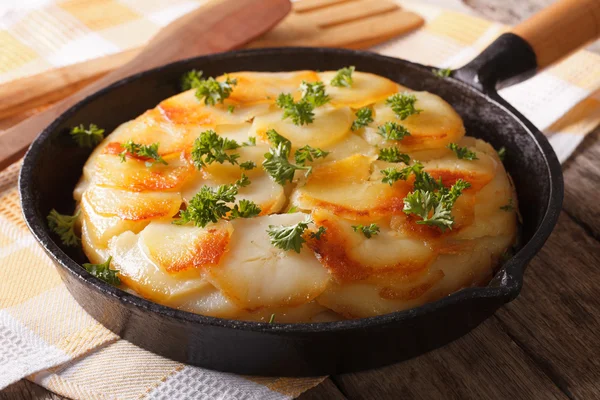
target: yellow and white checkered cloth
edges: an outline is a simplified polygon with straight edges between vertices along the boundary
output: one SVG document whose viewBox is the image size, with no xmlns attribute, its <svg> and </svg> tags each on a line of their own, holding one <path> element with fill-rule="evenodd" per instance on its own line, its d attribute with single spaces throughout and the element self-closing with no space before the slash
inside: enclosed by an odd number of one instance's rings
<svg viewBox="0 0 600 400">
<path fill-rule="evenodd" d="M 120 339 L 86 314 L 70 296 L 51 262 L 37 245 L 22 220 L 16 185 L 18 168 L 17 164 L 0 174 L 0 389 L 25 377 L 61 395 L 78 399 L 283 399 L 292 398 L 320 382 L 322 378 L 274 378 L 244 377 L 188 366 L 162 358 Z M 201 0 L 19 0 L 0 3 L 0 83 L 46 70 L 140 46 L 162 26 L 200 4 Z M 600 122 L 600 57 L 582 50 L 529 81 L 502 91 L 503 96 L 547 134 L 560 159 L 565 160 L 586 135 Z M 459 66 L 473 58 L 506 27 L 467 15 L 400 1 L 425 17 L 428 22 L 424 28 L 407 36 L 374 48 L 378 52 L 440 67 Z"/>
</svg>

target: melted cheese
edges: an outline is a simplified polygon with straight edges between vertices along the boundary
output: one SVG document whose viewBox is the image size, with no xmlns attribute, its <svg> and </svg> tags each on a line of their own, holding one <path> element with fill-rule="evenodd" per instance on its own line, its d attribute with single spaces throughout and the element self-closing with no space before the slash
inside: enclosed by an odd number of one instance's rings
<svg viewBox="0 0 600 400">
<path fill-rule="evenodd" d="M 191 89 L 165 100 L 133 120 L 123 124 L 98 145 L 86 163 L 83 174 L 73 194 L 79 206 L 83 250 L 92 263 L 101 263 L 113 256 L 112 267 L 119 270 L 123 286 L 148 299 L 172 307 L 209 316 L 267 322 L 274 313 L 275 322 L 315 322 L 372 316 L 416 307 L 469 286 L 487 284 L 505 251 L 516 242 L 517 211 L 504 208 L 507 204 L 518 205 L 516 192 L 495 150 L 486 142 L 466 136 L 461 117 L 441 97 L 425 92 L 414 92 L 420 112 L 401 121 L 386 103 L 387 97 L 410 90 L 377 75 L 354 71 L 352 87 L 334 87 L 330 83 L 336 72 L 297 71 L 293 72 L 237 72 L 226 75 L 238 82 L 224 104 L 205 105 Z M 457 200 L 451 212 L 455 224 L 447 231 L 419 223 L 419 218 L 403 212 L 405 196 L 413 190 L 414 177 L 388 184 L 382 182 L 384 168 L 404 168 L 405 164 L 378 160 L 379 151 L 393 146 L 423 164 L 425 170 L 448 187 L 460 178 L 472 184 Z M 202 188 L 234 183 L 244 173 L 252 183 L 240 189 L 235 201 L 250 200 L 262 208 L 258 218 L 223 220 L 200 229 L 192 224 L 176 225 L 171 222 Z M 326 157 L 307 162 L 313 171 L 297 171 L 292 184 L 278 185 L 261 166 L 271 146 L 265 133 L 272 128 L 292 142 L 291 164 L 296 150 L 307 145 L 329 152 Z M 297 102 L 301 97 L 301 83 L 323 81 L 330 102 L 314 109 L 314 123 L 296 126 L 274 102 L 280 93 L 290 93 Z M 257 143 L 226 151 L 238 155 L 237 164 L 215 162 L 198 169 L 191 160 L 195 138 L 208 129 L 242 145 L 254 137 Z M 305 242 L 300 253 L 284 251 L 272 245 L 266 229 L 271 225 L 294 225 L 310 215 L 313 221 L 304 235 Z M 119 155 L 128 139 L 141 144 L 159 143 L 159 153 L 169 164 L 146 166 L 146 159 L 129 155 L 123 163 Z M 391 121 L 404 125 L 411 134 L 400 141 L 386 140 L 378 133 L 378 126 Z M 367 106 L 373 110 L 374 121 L 356 131 L 351 129 L 358 108 Z M 461 160 L 445 146 L 453 142 L 476 153 L 478 160 Z M 368 239 L 356 226 L 376 223 L 380 231 Z M 238 164 L 252 161 L 257 168 L 242 171 Z M 320 228 L 326 229 L 318 240 L 312 234 Z M 289 214 L 283 211 L 294 207 L 297 212 Z"/>
</svg>

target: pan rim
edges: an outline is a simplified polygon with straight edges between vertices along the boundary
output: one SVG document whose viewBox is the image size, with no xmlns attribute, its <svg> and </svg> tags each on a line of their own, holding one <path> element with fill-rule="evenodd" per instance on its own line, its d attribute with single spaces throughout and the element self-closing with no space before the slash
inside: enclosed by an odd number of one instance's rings
<svg viewBox="0 0 600 400">
<path fill-rule="evenodd" d="M 125 77 L 82 99 L 62 113 L 34 140 L 27 152 L 19 176 L 19 189 L 24 218 L 29 229 L 51 259 L 75 278 L 83 281 L 87 287 L 109 297 L 113 297 L 129 309 L 154 313 L 186 323 L 255 332 L 275 334 L 317 334 L 378 327 L 407 320 L 470 299 L 499 298 L 507 302 L 513 300 L 520 292 L 525 267 L 541 248 L 551 233 L 558 220 L 563 200 L 563 183 L 561 166 L 547 138 L 530 122 L 495 92 L 484 92 L 461 81 L 452 78 L 455 84 L 461 85 L 473 95 L 485 97 L 520 123 L 533 138 L 544 161 L 550 186 L 550 191 L 544 215 L 533 235 L 503 266 L 505 273 L 498 286 L 472 287 L 462 289 L 443 298 L 418 307 L 377 316 L 343 321 L 307 323 L 272 323 L 234 320 L 207 316 L 179 310 L 133 295 L 95 278 L 64 252 L 52 238 L 47 230 L 43 217 L 37 214 L 32 185 L 34 168 L 45 143 L 52 135 L 58 125 L 83 107 L 110 91 L 151 74 L 187 63 L 200 63 L 244 56 L 268 56 L 272 54 L 326 53 L 350 55 L 356 57 L 366 57 L 388 63 L 402 64 L 408 67 L 432 71 L 430 67 L 400 59 L 365 51 L 311 47 L 271 48 L 238 50 L 189 58 L 164 65 Z"/>
</svg>

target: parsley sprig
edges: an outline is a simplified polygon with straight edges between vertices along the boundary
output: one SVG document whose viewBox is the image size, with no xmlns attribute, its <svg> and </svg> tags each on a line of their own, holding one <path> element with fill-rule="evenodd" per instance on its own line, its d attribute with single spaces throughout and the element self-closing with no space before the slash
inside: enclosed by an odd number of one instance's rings
<svg viewBox="0 0 600 400">
<path fill-rule="evenodd" d="M 270 238 L 270 241 L 272 245 L 285 251 L 293 250 L 299 254 L 302 246 L 306 241 L 303 236 L 303 235 L 309 224 L 313 222 L 309 215 L 305 220 L 290 226 L 285 226 L 281 225 L 277 226 L 273 225 L 269 225 L 267 232 Z"/>
<path fill-rule="evenodd" d="M 439 69 L 435 68 L 433 69 L 432 70 L 433 74 L 440 78 L 445 78 L 450 76 L 452 72 L 452 69 L 450 68 L 443 68 Z"/>
<path fill-rule="evenodd" d="M 338 70 L 336 74 L 330 82 L 330 86 L 342 87 L 346 87 L 348 88 L 352 86 L 353 82 L 352 74 L 355 70 L 355 66 L 350 66 Z"/>
<path fill-rule="evenodd" d="M 242 200 L 237 204 L 230 206 L 234 202 L 240 188 L 250 185 L 250 181 L 246 175 L 242 174 L 241 178 L 233 184 L 229 184 L 221 185 L 215 188 L 204 185 L 201 189 L 189 202 L 186 209 L 180 212 L 180 217 L 172 222 L 175 224 L 182 225 L 192 222 L 195 226 L 204 227 L 211 222 L 215 223 L 224 218 L 231 212 L 230 219 L 239 218 L 248 218 L 256 216 L 261 212 L 260 208 L 254 203 L 248 200 Z"/>
<path fill-rule="evenodd" d="M 150 145 L 145 145 L 133 142 L 132 140 L 129 140 L 125 143 L 121 145 L 124 149 L 119 155 L 121 162 L 126 162 L 126 158 L 127 154 L 129 154 L 140 157 L 153 160 L 154 161 L 149 160 L 145 162 L 146 167 L 151 167 L 158 163 L 168 165 L 168 164 L 158 153 L 159 142 L 157 142 Z"/>
<path fill-rule="evenodd" d="M 195 96 L 200 100 L 204 100 L 205 105 L 214 105 L 218 103 L 223 103 L 225 99 L 229 97 L 235 85 L 237 85 L 237 80 L 227 77 L 224 82 L 220 82 L 211 77 L 205 80 L 201 80 L 197 83 Z"/>
<path fill-rule="evenodd" d="M 362 232 L 364 236 L 368 239 L 372 238 L 371 237 L 379 234 L 380 230 L 379 226 L 373 223 L 371 223 L 371 224 L 367 226 L 359 225 L 353 225 L 352 228 L 355 232 Z"/>
<path fill-rule="evenodd" d="M 415 108 L 415 104 L 417 100 L 415 95 L 407 93 L 396 93 L 388 98 L 386 101 L 386 105 L 390 106 L 394 112 L 401 121 L 407 118 L 412 115 L 421 113 L 423 111 Z"/>
<path fill-rule="evenodd" d="M 320 226 L 316 232 L 312 232 L 310 233 L 310 237 L 316 239 L 316 240 L 320 240 L 322 235 L 326 233 L 326 229 L 324 226 Z"/>
<path fill-rule="evenodd" d="M 451 229 L 454 222 L 451 211 L 454 204 L 463 191 L 471 186 L 471 184 L 459 178 L 450 188 L 445 187 L 440 179 L 436 180 L 429 174 L 423 170 L 423 165 L 416 162 L 413 166 L 405 168 L 412 168 L 408 175 L 411 171 L 415 176 L 414 190 L 407 195 L 404 200 L 404 213 L 416 215 L 421 218 L 417 223 L 437 227 L 443 231 L 447 229 Z"/>
<path fill-rule="evenodd" d="M 291 94 L 281 93 L 276 100 L 276 105 L 280 108 L 284 110 L 283 119 L 291 118 L 292 122 L 296 125 L 305 125 L 314 122 L 314 108 L 318 107 L 328 102 L 330 98 L 325 92 L 325 87 L 323 82 L 309 82 L 303 81 L 300 87 L 302 94 L 302 98 L 296 103 Z"/>
<path fill-rule="evenodd" d="M 455 143 L 450 143 L 447 147 L 455 153 L 459 159 L 472 160 L 478 160 L 476 153 L 470 150 L 466 147 L 460 147 Z"/>
<path fill-rule="evenodd" d="M 296 171 L 305 169 L 307 177 L 311 172 L 313 167 L 302 165 L 298 165 L 290 163 L 289 159 L 291 151 L 291 142 L 286 138 L 277 133 L 274 129 L 267 131 L 267 136 L 269 140 L 274 147 L 269 148 L 269 152 L 264 155 L 265 159 L 262 165 L 266 172 L 279 184 L 283 186 L 288 182 L 292 182 Z M 303 159 L 304 155 L 301 154 L 299 159 L 305 163 L 309 156 Z M 323 152 L 322 150 L 309 148 L 315 151 Z M 309 149 L 308 154 L 312 157 L 314 156 Z M 298 150 L 296 154 L 298 157 Z"/>
<path fill-rule="evenodd" d="M 398 169 L 392 167 L 381 170 L 381 174 L 383 175 L 382 183 L 388 183 L 391 187 L 397 180 L 407 180 L 409 176 L 413 173 L 418 177 L 420 175 L 423 168 L 423 165 L 419 163 L 414 164 Z"/>
<path fill-rule="evenodd" d="M 112 256 L 110 256 L 105 263 L 98 264 L 84 263 L 82 266 L 91 274 L 97 278 L 106 282 L 112 285 L 117 286 L 121 283 L 117 270 L 110 269 L 110 264 L 112 260 Z"/>
<path fill-rule="evenodd" d="M 323 105 L 330 101 L 330 97 L 325 92 L 325 87 L 323 82 L 309 82 L 303 81 L 300 86 L 300 89 L 302 93 L 302 100 L 312 104 L 315 108 Z"/>
<path fill-rule="evenodd" d="M 394 146 L 394 147 L 380 149 L 378 159 L 379 160 L 396 163 L 402 162 L 406 164 L 410 164 L 410 155 L 401 152 L 398 148 Z"/>
<path fill-rule="evenodd" d="M 294 102 L 292 95 L 282 93 L 277 97 L 276 104 L 278 107 L 284 110 L 282 119 L 290 118 L 295 125 L 306 125 L 314 121 L 314 106 L 310 103 L 302 99 L 298 102 Z"/>
<path fill-rule="evenodd" d="M 59 213 L 54 209 L 52 209 L 47 217 L 48 227 L 54 232 L 59 235 L 62 242 L 65 246 L 78 246 L 80 243 L 80 239 L 75 232 L 75 225 L 80 213 L 78 210 L 74 215 L 64 215 Z"/>
<path fill-rule="evenodd" d="M 319 148 L 314 148 L 309 145 L 305 145 L 305 146 L 296 150 L 294 155 L 296 163 L 304 166 L 307 161 L 313 162 L 312 161 L 317 158 L 325 158 L 330 152 L 323 150 Z"/>
<path fill-rule="evenodd" d="M 392 121 L 390 121 L 378 127 L 377 133 L 382 136 L 386 140 L 401 140 L 405 137 L 411 135 L 407 128 L 404 127 L 404 126 Z"/>
<path fill-rule="evenodd" d="M 198 88 L 203 80 L 203 71 L 193 69 L 193 70 L 186 72 L 181 78 L 180 87 L 184 91 L 194 88 Z"/>
<path fill-rule="evenodd" d="M 104 129 L 99 128 L 96 124 L 90 124 L 87 130 L 82 123 L 81 125 L 71 128 L 70 134 L 74 141 L 81 147 L 93 148 L 104 139 Z"/>
<path fill-rule="evenodd" d="M 234 165 L 238 163 L 239 154 L 235 153 L 227 153 L 228 150 L 234 150 L 239 148 L 240 146 L 235 140 L 229 139 L 218 135 L 214 130 L 210 129 L 201 133 L 199 137 L 194 140 L 191 154 L 192 160 L 195 166 L 199 169 L 215 162 L 222 164 L 228 162 Z"/>
<path fill-rule="evenodd" d="M 503 145 L 501 148 L 497 150 L 497 153 L 500 160 L 503 161 L 505 160 L 507 151 L 506 150 L 506 149 Z"/>
<path fill-rule="evenodd" d="M 364 107 L 357 110 L 355 114 L 356 118 L 353 122 L 351 128 L 352 131 L 355 131 L 361 128 L 366 126 L 373 121 L 373 111 L 368 107 Z"/>
</svg>

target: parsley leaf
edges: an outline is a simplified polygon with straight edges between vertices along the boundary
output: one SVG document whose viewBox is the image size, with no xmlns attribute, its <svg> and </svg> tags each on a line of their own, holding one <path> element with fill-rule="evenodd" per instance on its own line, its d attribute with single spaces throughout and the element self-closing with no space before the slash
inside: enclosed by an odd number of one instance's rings
<svg viewBox="0 0 600 400">
<path fill-rule="evenodd" d="M 120 285 L 121 282 L 118 276 L 118 271 L 116 270 L 110 269 L 110 264 L 112 260 L 112 256 L 111 255 L 105 263 L 98 264 L 84 263 L 82 266 L 91 274 L 97 278 L 103 281 L 112 285 L 116 286 Z"/>
<path fill-rule="evenodd" d="M 325 104 L 330 101 L 330 97 L 325 93 L 325 87 L 322 81 L 310 83 L 310 82 L 303 81 L 300 86 L 300 89 L 302 93 L 302 101 L 306 101 L 315 107 L 321 106 Z"/>
<path fill-rule="evenodd" d="M 180 212 L 180 218 L 173 221 L 174 224 L 183 225 L 192 221 L 196 227 L 204 227 L 211 222 L 215 223 L 231 212 L 231 218 L 247 218 L 255 216 L 260 213 L 260 208 L 252 202 L 247 200 L 242 200 L 231 208 L 230 204 L 235 202 L 235 197 L 241 187 L 249 186 L 250 182 L 247 176 L 243 174 L 241 178 L 233 184 L 229 184 L 221 185 L 215 188 L 204 185 L 201 189 L 189 202 L 186 209 Z"/>
<path fill-rule="evenodd" d="M 231 219 L 240 218 L 249 218 L 257 216 L 260 214 L 261 210 L 258 205 L 251 201 L 246 199 L 241 199 L 234 207 L 231 212 Z"/>
<path fill-rule="evenodd" d="M 402 162 L 406 164 L 410 164 L 410 156 L 407 154 L 399 152 L 401 151 L 396 147 L 391 147 L 389 148 L 380 149 L 378 157 L 378 160 L 381 160 L 389 162 L 397 163 Z"/>
<path fill-rule="evenodd" d="M 405 136 L 410 136 L 410 132 L 403 126 L 395 122 L 386 122 L 386 123 L 378 127 L 377 133 L 382 136 L 386 140 L 402 140 Z"/>
<path fill-rule="evenodd" d="M 313 161 L 313 158 L 325 158 L 330 152 L 323 150 L 319 148 L 314 148 L 306 144 L 305 146 L 295 151 L 295 159 L 296 163 L 304 166 L 307 161 Z"/>
<path fill-rule="evenodd" d="M 412 115 L 421 113 L 423 111 L 415 108 L 415 104 L 417 100 L 415 95 L 407 93 L 398 93 L 389 97 L 386 101 L 386 105 L 389 105 L 400 120 L 403 120 Z"/>
<path fill-rule="evenodd" d="M 373 236 L 379 234 L 380 230 L 380 229 L 376 224 L 372 223 L 368 226 L 358 225 L 353 225 L 352 228 L 355 232 L 361 231 L 366 238 L 369 239 Z"/>
<path fill-rule="evenodd" d="M 455 143 L 451 143 L 446 146 L 455 153 L 459 159 L 472 160 L 478 160 L 476 153 L 470 150 L 466 147 L 460 147 Z"/>
<path fill-rule="evenodd" d="M 306 175 L 310 174 L 312 167 L 306 166 L 295 165 L 289 162 L 290 147 L 283 142 L 280 142 L 275 148 L 271 147 L 268 153 L 264 154 L 265 158 L 262 165 L 266 172 L 279 184 L 283 186 L 287 182 L 292 182 L 296 170 L 307 170 Z"/>
<path fill-rule="evenodd" d="M 508 212 L 513 211 L 514 209 L 513 200 L 511 197 L 508 202 L 509 203 L 505 205 L 500 207 L 500 211 L 501 210 Z"/>
<path fill-rule="evenodd" d="M 350 66 L 338 70 L 335 76 L 330 82 L 330 86 L 343 87 L 351 87 L 353 83 L 352 73 L 356 70 L 354 66 Z"/>
<path fill-rule="evenodd" d="M 80 147 L 84 147 L 93 148 L 104 139 L 104 129 L 99 128 L 96 124 L 90 124 L 87 130 L 82 123 L 81 125 L 71 128 L 70 134 L 73 139 Z"/>
<path fill-rule="evenodd" d="M 267 231 L 272 245 L 285 251 L 293 250 L 299 254 L 305 240 L 303 236 L 304 232 L 308 227 L 312 220 L 308 215 L 305 220 L 297 223 L 297 224 L 289 226 L 279 226 L 269 225 Z"/>
<path fill-rule="evenodd" d="M 150 145 L 145 145 L 136 143 L 131 140 L 129 140 L 121 146 L 126 150 L 123 150 L 119 155 L 121 162 L 125 162 L 127 154 L 129 154 L 140 157 L 155 160 L 153 161 L 146 161 L 145 163 L 146 167 L 150 167 L 158 163 L 169 165 L 158 153 L 159 142 L 157 142 Z"/>
<path fill-rule="evenodd" d="M 506 149 L 503 145 L 497 152 L 498 156 L 501 161 L 504 161 L 506 156 Z"/>
<path fill-rule="evenodd" d="M 228 112 L 229 114 L 233 114 L 235 109 L 235 106 L 233 105 L 229 105 L 228 108 Z"/>
<path fill-rule="evenodd" d="M 415 222 L 418 224 L 423 224 L 440 228 L 443 231 L 447 229 L 451 229 L 454 222 L 454 220 L 451 214 L 451 210 L 458 197 L 462 194 L 462 191 L 470 187 L 469 183 L 459 179 L 455 183 L 450 189 L 445 188 L 439 181 L 439 188 L 435 191 L 431 191 L 420 189 L 416 189 L 405 197 L 404 202 L 404 212 L 407 214 L 413 214 L 418 216 L 422 219 Z M 432 182 L 436 182 L 431 176 L 427 181 Z M 425 172 L 421 172 L 421 175 L 430 175 Z"/>
<path fill-rule="evenodd" d="M 193 70 L 186 72 L 181 78 L 180 86 L 183 91 L 185 91 L 193 88 L 197 88 L 201 85 L 203 73 L 203 71 L 193 69 Z"/>
<path fill-rule="evenodd" d="M 314 121 L 314 105 L 303 99 L 295 103 L 291 94 L 282 94 L 277 97 L 276 103 L 278 107 L 284 110 L 282 119 L 291 118 L 293 123 L 296 125 L 305 125 Z"/>
<path fill-rule="evenodd" d="M 234 165 L 238 163 L 239 154 L 229 154 L 225 152 L 239 148 L 240 146 L 236 141 L 218 135 L 215 131 L 211 129 L 201 133 L 199 137 L 195 139 L 192 149 L 191 156 L 195 166 L 199 169 L 214 162 L 222 164 L 226 161 Z"/>
<path fill-rule="evenodd" d="M 399 170 L 391 167 L 384 169 L 380 171 L 383 176 L 382 183 L 388 183 L 391 187 L 397 180 L 407 180 L 411 173 L 419 174 L 423 167 L 421 163 L 416 163 L 412 165 L 404 167 Z"/>
<path fill-rule="evenodd" d="M 373 121 L 373 114 L 372 110 L 368 107 L 364 107 L 357 110 L 355 116 L 358 118 L 353 121 L 353 123 L 350 130 L 355 131 L 361 128 L 366 126 Z"/>
<path fill-rule="evenodd" d="M 237 85 L 237 80 L 228 78 L 223 82 L 219 82 L 211 77 L 207 79 L 199 81 L 195 95 L 200 100 L 204 99 L 204 103 L 207 105 L 214 105 L 217 103 L 223 103 L 225 99 L 229 97 L 235 85 Z"/>
<path fill-rule="evenodd" d="M 324 226 L 320 226 L 316 232 L 312 232 L 310 233 L 310 237 L 316 239 L 316 240 L 320 240 L 322 235 L 326 233 L 326 229 Z"/>
<path fill-rule="evenodd" d="M 450 76 L 452 72 L 452 70 L 451 68 L 447 68 L 439 69 L 435 68 L 433 69 L 432 70 L 433 74 L 440 78 L 445 78 Z"/>
<path fill-rule="evenodd" d="M 78 210 L 73 216 L 60 214 L 54 209 L 52 209 L 47 217 L 47 221 L 50 229 L 60 236 L 62 243 L 67 246 L 78 246 L 80 242 L 80 238 L 76 234 L 74 228 L 80 212 Z"/>
<path fill-rule="evenodd" d="M 284 143 L 283 144 L 291 149 L 291 141 L 288 139 L 279 134 L 275 129 L 269 129 L 266 133 L 269 142 L 275 146 L 277 146 L 281 143 Z"/>
<path fill-rule="evenodd" d="M 239 165 L 241 169 L 246 170 L 251 170 L 257 167 L 256 163 L 255 163 L 252 161 L 247 161 L 240 164 Z"/>
<path fill-rule="evenodd" d="M 249 136 L 247 142 L 243 142 L 242 145 L 242 146 L 247 147 L 256 146 L 256 137 L 252 136 Z"/>
</svg>

